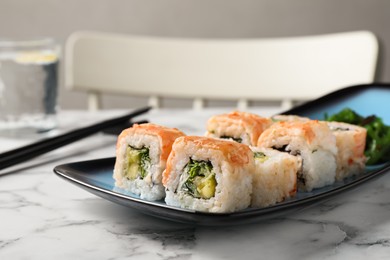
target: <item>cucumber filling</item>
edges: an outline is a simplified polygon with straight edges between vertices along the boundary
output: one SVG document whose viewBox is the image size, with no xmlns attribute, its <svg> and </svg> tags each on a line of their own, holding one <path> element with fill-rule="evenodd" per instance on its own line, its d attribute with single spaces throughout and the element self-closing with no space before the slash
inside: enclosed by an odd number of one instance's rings
<svg viewBox="0 0 390 260">
<path fill-rule="evenodd" d="M 181 190 L 183 190 L 192 196 L 196 198 L 209 199 L 215 196 L 215 191 L 217 183 L 216 184 L 215 174 L 213 170 L 213 167 L 210 161 L 199 161 L 190 159 L 190 162 L 185 166 L 184 171 L 188 176 L 183 185 Z"/>
<path fill-rule="evenodd" d="M 255 160 L 256 160 L 262 163 L 269 159 L 263 152 L 254 152 L 254 156 Z"/>
<path fill-rule="evenodd" d="M 126 149 L 126 158 L 124 166 L 125 177 L 130 180 L 134 180 L 138 178 L 138 177 L 141 179 L 145 178 L 147 174 L 151 164 L 151 160 L 149 154 L 149 148 L 145 147 L 140 148 L 136 148 L 129 145 Z"/>
</svg>

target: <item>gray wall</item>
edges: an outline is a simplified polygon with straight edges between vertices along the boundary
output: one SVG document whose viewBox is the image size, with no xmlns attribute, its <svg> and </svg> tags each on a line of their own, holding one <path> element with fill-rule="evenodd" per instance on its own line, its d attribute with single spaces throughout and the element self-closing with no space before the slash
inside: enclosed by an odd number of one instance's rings
<svg viewBox="0 0 390 260">
<path fill-rule="evenodd" d="M 386 0 L 232 0 L 96 0 L 0 0 L 0 37 L 13 37 L 17 38 L 41 36 L 52 36 L 63 44 L 70 33 L 77 30 L 94 30 L 149 35 L 192 37 L 205 37 L 218 38 L 295 36 L 358 30 L 371 30 L 380 38 L 382 51 L 380 64 L 381 68 L 376 81 L 390 82 L 390 72 L 387 67 L 390 59 L 390 54 L 386 51 L 390 45 L 390 1 Z M 61 108 L 86 108 L 86 99 L 84 93 L 77 93 L 64 89 L 61 76 L 60 103 Z M 109 108 L 134 106 L 134 100 L 111 96 L 104 99 L 105 106 Z"/>
</svg>

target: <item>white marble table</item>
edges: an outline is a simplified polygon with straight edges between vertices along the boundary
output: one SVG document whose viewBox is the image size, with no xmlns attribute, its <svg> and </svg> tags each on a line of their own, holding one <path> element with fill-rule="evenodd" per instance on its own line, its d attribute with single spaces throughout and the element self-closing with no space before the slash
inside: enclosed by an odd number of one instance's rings
<svg viewBox="0 0 390 260">
<path fill-rule="evenodd" d="M 93 195 L 67 182 L 53 174 L 53 167 L 63 163 L 114 156 L 115 136 L 98 134 L 25 163 L 0 172 L 0 259 L 199 259 L 386 259 L 390 259 L 390 175 L 387 174 L 373 181 L 307 209 L 277 218 L 252 224 L 217 228 L 198 227 L 171 222 L 145 215 L 138 211 L 115 204 Z M 205 122 L 210 115 L 227 110 L 218 109 L 199 112 L 172 110 L 153 111 L 147 115 L 139 117 L 148 119 L 153 122 L 179 128 L 189 134 L 203 134 Z M 60 113 L 60 129 L 65 130 L 71 127 L 80 126 L 112 116 L 121 114 L 117 111 L 108 111 L 96 113 L 65 111 Z M 31 142 L 30 139 L 0 137 L 0 152 Z M 253 110 L 268 116 L 276 110 Z"/>
</svg>

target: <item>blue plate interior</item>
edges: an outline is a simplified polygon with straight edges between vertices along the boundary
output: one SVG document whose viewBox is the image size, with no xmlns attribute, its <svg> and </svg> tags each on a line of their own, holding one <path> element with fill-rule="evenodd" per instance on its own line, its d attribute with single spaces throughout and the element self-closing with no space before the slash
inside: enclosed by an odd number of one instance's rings
<svg viewBox="0 0 390 260">
<path fill-rule="evenodd" d="M 220 226 L 247 223 L 276 216 L 291 211 L 296 210 L 354 187 L 383 174 L 389 170 L 390 164 L 367 167 L 364 174 L 346 179 L 320 189 L 316 189 L 311 192 L 300 192 L 293 198 L 273 206 L 265 208 L 250 208 L 238 212 L 221 214 L 199 212 L 168 206 L 162 201 L 151 202 L 140 199 L 137 195 L 128 192 L 115 186 L 112 174 L 115 158 L 106 158 L 90 161 L 78 162 L 62 165 L 55 167 L 54 172 L 61 177 L 101 197 L 122 205 L 140 210 L 147 214 L 166 219 L 186 223 L 213 226 Z M 365 116 L 374 114 L 382 118 L 386 124 L 390 124 L 390 85 L 374 84 L 372 85 L 364 85 L 346 88 L 332 93 L 323 97 L 290 110 L 283 113 L 305 116 L 315 119 L 323 119 L 326 113 L 331 114 L 336 113 L 344 108 L 348 107 Z"/>
</svg>

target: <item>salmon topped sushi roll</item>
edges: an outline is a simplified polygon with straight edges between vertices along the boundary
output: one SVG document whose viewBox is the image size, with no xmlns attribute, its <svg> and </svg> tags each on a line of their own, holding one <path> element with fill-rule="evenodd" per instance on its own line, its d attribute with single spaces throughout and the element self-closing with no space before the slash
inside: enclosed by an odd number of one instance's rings
<svg viewBox="0 0 390 260">
<path fill-rule="evenodd" d="M 302 159 L 302 167 L 298 174 L 298 189 L 306 191 L 310 191 L 315 188 L 319 188 L 334 183 L 336 174 L 336 160 L 337 152 L 336 139 L 326 123 L 314 120 L 304 122 L 300 121 L 280 122 L 274 124 L 263 132 L 258 141 L 258 147 L 264 147 L 273 148 L 278 150 L 287 152 Z"/>
<path fill-rule="evenodd" d="M 175 206 L 205 212 L 232 212 L 246 208 L 250 205 L 252 188 L 253 153 L 248 146 L 230 141 L 205 137 L 191 136 L 179 137 L 174 143 L 169 157 L 166 169 L 163 174 L 163 183 L 166 188 L 166 196 L 165 201 L 167 205 Z"/>
<path fill-rule="evenodd" d="M 301 167 L 302 162 L 301 158 L 269 148 L 255 147 L 250 147 L 254 153 L 255 167 L 253 174 L 253 186 L 251 206 L 254 207 L 264 207 L 273 205 L 286 199 L 295 196 L 297 189 L 297 175 Z"/>
<path fill-rule="evenodd" d="M 209 119 L 207 123 L 207 129 L 206 136 L 215 138 L 226 139 L 234 140 L 234 141 L 248 145 L 252 145 L 255 146 L 260 135 L 265 129 L 269 127 L 272 123 L 271 119 L 262 117 L 251 113 L 235 111 L 227 114 L 223 114 L 214 116 Z"/>
<path fill-rule="evenodd" d="M 169 128 L 149 123 L 147 124 L 135 124 L 130 128 L 123 130 L 118 137 L 116 149 L 116 159 L 113 176 L 116 186 L 138 195 L 143 199 L 152 201 L 162 199 L 165 195 L 165 189 L 162 184 L 162 173 L 166 166 L 167 159 L 171 151 L 172 145 L 176 138 L 184 135 L 184 133 L 174 128 Z"/>
<path fill-rule="evenodd" d="M 338 148 L 337 163 L 337 170 L 336 179 L 341 180 L 346 177 L 358 174 L 363 172 L 365 167 L 366 160 L 367 160 L 364 154 L 366 141 L 367 131 L 365 128 L 358 126 L 346 123 L 336 122 L 326 122 L 332 131 L 336 138 L 336 143 Z"/>
</svg>

